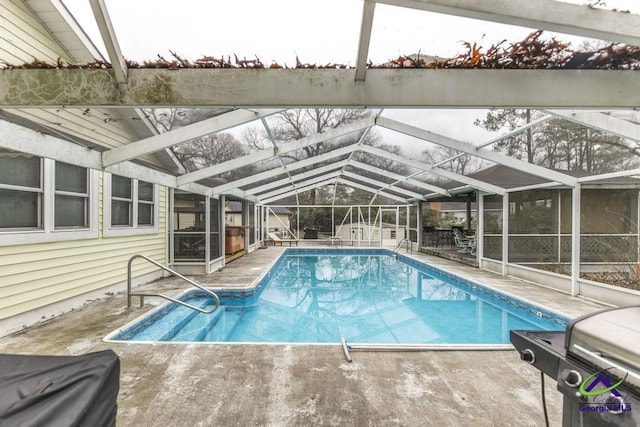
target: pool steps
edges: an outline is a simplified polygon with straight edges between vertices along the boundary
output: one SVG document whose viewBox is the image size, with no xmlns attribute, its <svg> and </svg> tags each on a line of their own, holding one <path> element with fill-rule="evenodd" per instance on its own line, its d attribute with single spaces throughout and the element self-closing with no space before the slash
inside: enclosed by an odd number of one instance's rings
<svg viewBox="0 0 640 427">
<path fill-rule="evenodd" d="M 224 314 L 224 307 L 222 306 L 220 310 L 218 310 L 210 315 L 203 315 L 199 316 L 195 313 L 186 321 L 179 325 L 177 325 L 170 335 L 163 339 L 169 341 L 201 341 L 213 327 L 217 324 Z"/>
</svg>

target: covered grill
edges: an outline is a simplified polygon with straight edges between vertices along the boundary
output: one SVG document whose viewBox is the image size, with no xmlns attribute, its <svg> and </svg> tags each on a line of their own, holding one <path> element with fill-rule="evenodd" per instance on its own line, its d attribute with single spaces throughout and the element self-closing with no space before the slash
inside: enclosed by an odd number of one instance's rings
<svg viewBox="0 0 640 427">
<path fill-rule="evenodd" d="M 563 426 L 640 426 L 640 305 L 604 310 L 580 317 L 571 321 L 564 332 L 553 332 L 513 330 L 510 335 L 511 341 L 518 351 L 522 360 L 526 361 L 557 381 L 557 388 L 563 395 Z"/>
</svg>

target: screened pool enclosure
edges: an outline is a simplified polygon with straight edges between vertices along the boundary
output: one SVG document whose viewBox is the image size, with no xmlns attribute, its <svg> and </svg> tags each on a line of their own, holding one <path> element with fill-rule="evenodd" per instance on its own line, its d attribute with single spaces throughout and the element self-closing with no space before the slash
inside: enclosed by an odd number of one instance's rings
<svg viewBox="0 0 640 427">
<path fill-rule="evenodd" d="M 117 263 L 142 250 L 183 272 L 212 273 L 245 254 L 272 244 L 378 246 L 393 248 L 406 239 L 413 249 L 458 254 L 455 239 L 440 239 L 457 229 L 475 245 L 463 255 L 480 268 L 532 280 L 567 292 L 617 303 L 640 298 L 639 221 L 640 161 L 640 47 L 640 16 L 585 1 L 526 0 L 489 2 L 411 0 L 365 0 L 347 12 L 356 30 L 341 36 L 354 50 L 349 63 L 320 65 L 295 58 L 295 66 L 229 57 L 191 60 L 180 57 L 126 60 L 132 52 L 122 46 L 117 32 L 128 23 L 112 21 L 109 10 L 116 2 L 91 0 L 91 19 L 107 54 L 102 54 L 61 2 L 11 1 L 11 13 L 20 29 L 0 23 L 7 36 L 0 40 L 0 237 L 9 254 L 29 254 L 34 243 L 45 244 L 35 264 L 51 262 L 58 251 L 68 251 L 79 265 L 90 245 L 104 276 L 98 284 L 87 271 L 77 293 L 123 280 L 109 275 Z M 463 47 L 460 54 L 444 53 L 439 46 L 394 58 L 402 45 L 381 53 L 378 48 L 391 33 L 385 20 L 391 11 L 407 19 L 452 19 L 455 25 L 419 40 L 451 39 Z M 506 24 L 520 29 L 514 41 L 459 44 L 458 31 L 470 22 Z M 570 45 L 558 41 L 562 36 L 587 38 Z M 278 44 L 268 32 L 257 43 Z M 151 272 L 136 264 L 141 275 Z"/>
</svg>

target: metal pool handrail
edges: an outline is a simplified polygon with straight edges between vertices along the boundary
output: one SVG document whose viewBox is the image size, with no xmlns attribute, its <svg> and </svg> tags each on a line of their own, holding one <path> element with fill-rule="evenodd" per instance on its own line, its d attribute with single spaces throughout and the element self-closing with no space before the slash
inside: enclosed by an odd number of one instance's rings
<svg viewBox="0 0 640 427">
<path fill-rule="evenodd" d="M 161 264 L 146 255 L 136 254 L 129 259 L 127 269 L 127 307 L 131 307 L 131 302 L 132 296 L 140 296 L 140 307 L 144 307 L 144 296 L 160 297 L 192 309 L 205 314 L 210 314 L 217 310 L 220 305 L 220 298 L 212 291 L 205 288 L 196 282 Z M 214 308 L 208 311 L 201 308 L 161 293 L 145 293 L 141 292 L 137 293 L 133 293 L 131 289 L 132 267 L 133 260 L 137 258 L 141 258 L 168 272 L 177 277 L 187 282 L 193 286 L 203 291 L 214 298 L 216 302 L 216 304 Z"/>
<path fill-rule="evenodd" d="M 395 254 L 401 249 L 403 243 L 406 243 L 407 251 L 408 252 L 412 252 L 412 247 L 410 240 L 406 238 L 404 238 L 399 242 L 393 250 L 392 252 Z"/>
</svg>

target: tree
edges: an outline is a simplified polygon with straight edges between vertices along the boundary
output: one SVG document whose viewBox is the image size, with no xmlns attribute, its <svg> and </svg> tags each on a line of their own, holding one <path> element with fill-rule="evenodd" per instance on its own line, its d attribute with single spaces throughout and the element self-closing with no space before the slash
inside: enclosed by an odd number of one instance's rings
<svg viewBox="0 0 640 427">
<path fill-rule="evenodd" d="M 510 156 L 552 169 L 579 171 L 594 174 L 610 172 L 638 167 L 640 163 L 640 147 L 636 144 L 630 144 L 622 138 L 555 117 L 537 126 L 534 131 L 530 129 L 499 141 L 493 145 L 494 151 L 501 151 Z M 529 110 L 494 110 L 489 112 L 484 120 L 477 120 L 475 124 L 491 131 L 511 131 L 523 126 L 532 120 L 542 116 L 538 113 L 528 113 Z"/>
<path fill-rule="evenodd" d="M 484 120 L 476 120 L 475 125 L 479 126 L 494 132 L 502 131 L 510 132 L 542 116 L 542 114 L 535 112 L 532 114 L 531 110 L 502 109 L 498 110 L 490 110 Z M 530 128 L 524 133 L 520 133 L 503 139 L 493 145 L 494 151 L 501 151 L 510 156 L 519 159 L 525 159 L 529 163 L 534 163 L 536 146 L 534 142 L 534 133 Z"/>
<path fill-rule="evenodd" d="M 210 166 L 238 158 L 248 153 L 248 148 L 231 134 L 222 132 L 220 133 L 206 135 L 189 142 L 181 144 L 174 148 L 174 152 L 180 161 L 184 164 L 187 169 L 191 171 Z M 229 180 L 234 180 L 252 173 L 255 169 L 254 165 L 248 165 L 233 170 L 219 176 Z"/>
<path fill-rule="evenodd" d="M 446 160 L 449 160 L 439 166 L 443 168 L 462 175 L 468 172 L 468 167 L 470 164 L 471 156 L 464 154 L 460 156 L 458 151 L 454 149 L 445 147 L 439 147 L 436 149 L 425 149 L 422 153 L 426 162 L 430 164 L 438 164 Z"/>
<path fill-rule="evenodd" d="M 243 156 L 248 153 L 251 146 L 248 137 L 240 141 L 231 133 L 220 132 L 199 137 L 187 142 L 180 143 L 172 148 L 174 153 L 189 172 L 205 167 L 214 165 Z M 205 109 L 167 108 L 165 109 L 149 109 L 143 111 L 160 132 L 168 132 L 230 111 L 226 109 Z M 252 173 L 256 168 L 252 165 L 246 166 L 223 174 L 219 177 L 231 180 Z M 258 144 L 258 136 L 253 144 Z"/>
</svg>

